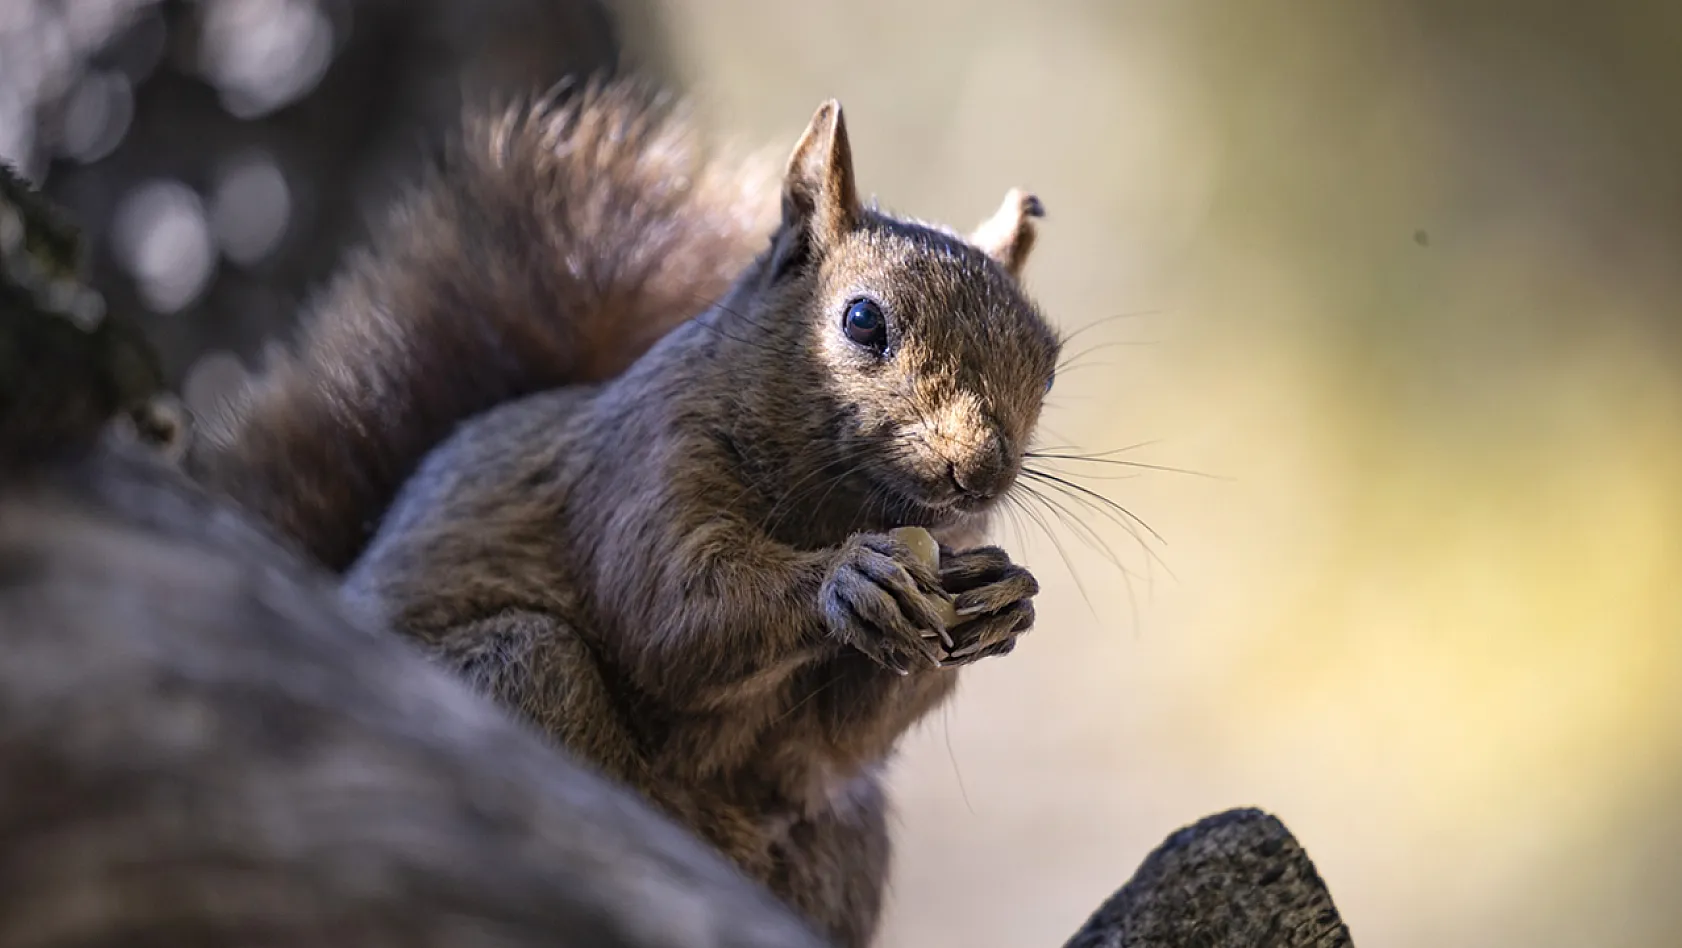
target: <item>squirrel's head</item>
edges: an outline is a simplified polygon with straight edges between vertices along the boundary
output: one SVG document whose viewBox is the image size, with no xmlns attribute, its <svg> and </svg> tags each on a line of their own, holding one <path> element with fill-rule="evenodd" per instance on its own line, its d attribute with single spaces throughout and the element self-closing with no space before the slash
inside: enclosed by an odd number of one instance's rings
<svg viewBox="0 0 1682 948">
<path fill-rule="evenodd" d="M 1060 341 L 1018 282 L 1035 237 L 1034 220 L 1044 214 L 1037 198 L 1013 189 L 997 212 L 966 237 L 944 228 L 895 218 L 860 205 L 840 104 L 830 101 L 820 107 L 789 159 L 783 190 L 783 215 L 764 275 L 779 319 L 794 319 L 808 357 L 788 371 L 812 370 L 800 383 L 823 387 L 823 438 L 834 438 L 845 457 L 836 459 L 865 480 L 866 490 L 886 521 L 936 525 L 990 508 L 1015 482 L 1059 361 Z"/>
</svg>

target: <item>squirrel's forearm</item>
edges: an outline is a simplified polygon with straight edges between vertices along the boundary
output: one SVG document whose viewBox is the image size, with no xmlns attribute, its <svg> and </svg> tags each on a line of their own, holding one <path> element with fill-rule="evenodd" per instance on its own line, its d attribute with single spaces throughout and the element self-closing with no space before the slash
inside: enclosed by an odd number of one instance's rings
<svg viewBox="0 0 1682 948">
<path fill-rule="evenodd" d="M 836 560 L 838 550 L 798 551 L 772 540 L 744 523 L 713 522 L 686 530 L 668 549 L 676 553 L 658 562 L 635 565 L 627 558 L 605 557 L 604 571 L 615 580 L 600 588 L 618 590 L 614 611 L 623 617 L 622 628 L 641 631 L 618 642 L 618 659 L 641 686 L 652 688 L 675 703 L 696 710 L 717 710 L 736 702 L 757 700 L 802 669 L 835 653 L 837 645 L 828 639 L 819 605 L 821 588 Z M 634 572 L 638 578 L 628 583 L 621 578 Z"/>
</svg>

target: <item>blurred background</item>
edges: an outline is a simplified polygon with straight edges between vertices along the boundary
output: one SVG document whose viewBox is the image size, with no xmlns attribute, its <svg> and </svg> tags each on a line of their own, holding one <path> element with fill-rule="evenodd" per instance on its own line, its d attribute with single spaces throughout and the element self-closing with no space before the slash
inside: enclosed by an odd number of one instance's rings
<svg viewBox="0 0 1682 948">
<path fill-rule="evenodd" d="M 1682 172 L 1682 7 L 1653 2 L 1232 0 L 1222 3 L 870 0 L 833 4 L 708 0 L 602 4 L 561 0 L 0 0 L 0 156 L 19 164 L 82 217 L 111 303 L 144 314 L 190 400 L 214 391 L 257 355 L 449 124 L 462 97 L 595 69 L 650 70 L 690 90 L 709 126 L 752 143 L 791 144 L 820 99 L 839 95 L 847 109 L 862 186 L 902 212 L 968 226 L 1015 184 L 1035 188 L 1049 210 L 1028 278 L 1049 313 L 1076 336 L 1046 419 L 1046 441 L 1192 474 L 1081 461 L 1059 468 L 1148 522 L 1159 538 L 1057 494 L 1000 532 L 1043 583 L 1039 627 L 1009 659 L 975 667 L 958 702 L 917 732 L 896 769 L 900 857 L 885 945 L 1054 946 L 1174 827 L 1236 804 L 1278 813 L 1307 845 L 1362 946 L 1668 946 L 1682 927 Z"/>
</svg>

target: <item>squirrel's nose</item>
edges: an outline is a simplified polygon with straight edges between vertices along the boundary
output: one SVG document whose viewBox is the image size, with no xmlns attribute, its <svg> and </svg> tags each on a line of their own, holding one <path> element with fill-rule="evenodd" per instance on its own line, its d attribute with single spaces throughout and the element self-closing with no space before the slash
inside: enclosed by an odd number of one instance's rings
<svg viewBox="0 0 1682 948">
<path fill-rule="evenodd" d="M 1007 450 L 1002 438 L 995 434 L 986 438 L 973 449 L 965 452 L 958 458 L 949 462 L 949 478 L 960 493 L 976 499 L 990 499 L 1002 493 L 1009 485 L 1014 476 L 1007 458 Z"/>
</svg>

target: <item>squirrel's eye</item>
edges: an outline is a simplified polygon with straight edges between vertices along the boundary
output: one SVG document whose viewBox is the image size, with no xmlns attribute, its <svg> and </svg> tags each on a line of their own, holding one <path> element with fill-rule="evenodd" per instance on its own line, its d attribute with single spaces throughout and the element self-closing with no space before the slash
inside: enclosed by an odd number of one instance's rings
<svg viewBox="0 0 1682 948">
<path fill-rule="evenodd" d="M 886 320 L 878 304 L 868 299 L 859 299 L 851 302 L 846 309 L 843 320 L 843 329 L 848 339 L 854 343 L 881 352 L 887 345 L 887 329 Z"/>
<path fill-rule="evenodd" d="M 1054 371 L 1048 378 L 1045 384 L 1045 391 L 1048 395 L 1053 387 L 1056 379 L 1056 375 Z"/>
</svg>

